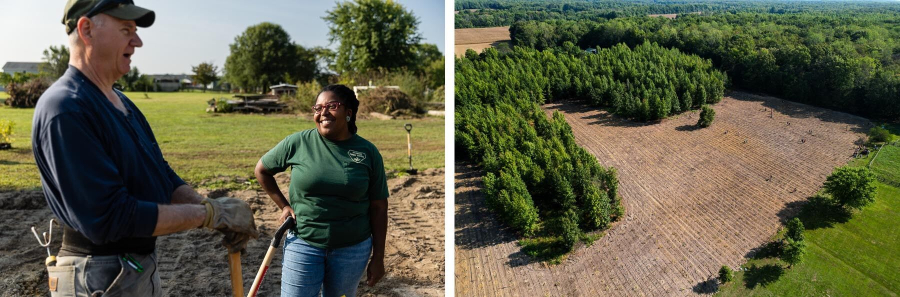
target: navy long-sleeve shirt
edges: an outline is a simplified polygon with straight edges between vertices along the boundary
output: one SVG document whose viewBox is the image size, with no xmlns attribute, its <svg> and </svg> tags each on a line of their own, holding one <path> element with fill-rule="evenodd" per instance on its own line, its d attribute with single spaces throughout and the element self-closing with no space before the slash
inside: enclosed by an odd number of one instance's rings
<svg viewBox="0 0 900 297">
<path fill-rule="evenodd" d="M 157 222 L 158 204 L 168 204 L 175 189 L 185 183 L 170 167 L 164 159 L 148 123 L 143 115 L 128 98 L 116 91 L 128 111 L 127 115 L 116 109 L 99 88 L 77 69 L 70 65 L 66 73 L 41 96 L 35 109 L 32 134 L 33 151 L 40 172 L 43 190 L 50 208 L 65 224 L 76 230 L 97 245 L 114 244 L 119 241 L 156 243 L 153 234 Z"/>
</svg>

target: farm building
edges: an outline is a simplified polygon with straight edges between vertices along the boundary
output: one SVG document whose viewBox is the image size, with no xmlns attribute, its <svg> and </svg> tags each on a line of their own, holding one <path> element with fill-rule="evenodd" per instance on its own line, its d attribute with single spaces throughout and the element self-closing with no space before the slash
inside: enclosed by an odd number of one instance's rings
<svg viewBox="0 0 900 297">
<path fill-rule="evenodd" d="M 293 96 L 297 93 L 298 86 L 290 84 L 283 83 L 269 87 L 271 91 L 270 94 L 275 96 L 280 97 L 284 95 Z"/>
<path fill-rule="evenodd" d="M 171 92 L 176 91 L 186 86 L 190 86 L 192 83 L 191 79 L 191 75 L 185 74 L 161 74 L 157 75 L 147 75 L 152 78 L 157 91 L 162 92 Z"/>
<path fill-rule="evenodd" d="M 22 73 L 35 74 L 39 73 L 39 68 L 40 62 L 6 62 L 2 68 L 3 72 L 9 74 L 18 73 Z M 5 91 L 5 86 L 0 85 L 0 91 Z"/>
<path fill-rule="evenodd" d="M 39 68 L 40 62 L 7 62 L 2 68 L 3 72 L 8 74 L 17 73 L 26 73 L 35 74 L 39 73 Z"/>
</svg>

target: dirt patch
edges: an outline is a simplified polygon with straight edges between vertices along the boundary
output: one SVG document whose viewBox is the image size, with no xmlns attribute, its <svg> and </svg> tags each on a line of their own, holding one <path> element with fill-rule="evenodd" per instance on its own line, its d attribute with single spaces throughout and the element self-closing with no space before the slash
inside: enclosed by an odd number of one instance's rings
<svg viewBox="0 0 900 297">
<path fill-rule="evenodd" d="M 717 116 L 711 127 L 702 129 L 684 129 L 696 125 L 698 113 L 685 113 L 657 123 L 635 123 L 578 103 L 544 105 L 546 112 L 561 111 L 572 128 L 577 142 L 595 156 L 602 165 L 615 167 L 619 174 L 625 217 L 590 247 L 578 249 L 562 264 L 550 267 L 530 260 L 507 232 L 497 230 L 495 221 L 483 207 L 480 175 L 474 168 L 456 167 L 456 293 L 467 296 L 538 296 L 679 296 L 700 293 L 695 287 L 713 276 L 722 265 L 738 266 L 748 252 L 767 241 L 794 210 L 789 203 L 803 200 L 817 190 L 834 167 L 843 165 L 851 158 L 855 145 L 871 125 L 867 120 L 846 114 L 808 106 L 770 97 L 733 93 L 714 106 Z"/>
<path fill-rule="evenodd" d="M 444 296 L 444 217 L 444 169 L 428 169 L 415 176 L 407 176 L 389 179 L 388 184 L 391 195 L 389 199 L 389 224 L 385 263 L 387 274 L 379 284 L 372 288 L 361 283 L 358 296 Z M 33 226 L 44 232 L 53 214 L 47 207 L 41 192 L 16 191 L 12 192 L 0 192 L 0 224 L 5 227 L 0 230 L 0 271 L 4 272 L 0 280 L 0 296 L 48 296 L 47 275 L 43 262 L 47 251 L 38 245 L 29 228 Z M 158 238 L 159 267 L 165 296 L 227 296 L 231 294 L 226 251 L 220 246 L 221 234 L 208 230 L 192 230 Z M 201 190 L 201 194 L 236 197 L 246 200 L 255 211 L 255 218 L 262 237 L 249 243 L 247 250 L 242 256 L 243 277 L 245 290 L 249 289 L 263 259 L 269 243 L 277 227 L 277 208 L 263 192 L 252 190 L 210 193 Z M 281 264 L 282 254 L 278 251 L 257 296 L 276 296 L 280 295 Z M 275 176 L 286 195 L 289 176 L 283 173 Z M 61 232 L 55 233 L 51 250 L 55 255 L 60 248 Z"/>
<path fill-rule="evenodd" d="M 504 27 L 477 28 L 455 29 L 455 53 L 457 57 L 464 56 L 466 49 L 472 49 L 479 53 L 488 48 L 497 46 L 501 43 L 510 43 L 509 25 Z"/>
</svg>

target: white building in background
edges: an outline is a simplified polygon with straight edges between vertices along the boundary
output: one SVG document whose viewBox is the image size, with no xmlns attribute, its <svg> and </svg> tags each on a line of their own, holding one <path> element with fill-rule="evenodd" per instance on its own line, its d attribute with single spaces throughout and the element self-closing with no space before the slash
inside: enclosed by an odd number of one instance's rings
<svg viewBox="0 0 900 297">
<path fill-rule="evenodd" d="M 39 66 L 42 62 L 6 62 L 2 68 L 3 72 L 11 75 L 15 73 L 20 73 L 39 74 Z M 0 85 L 0 91 L 5 91 L 5 86 Z"/>
<path fill-rule="evenodd" d="M 3 72 L 8 74 L 17 73 L 26 73 L 35 74 L 39 73 L 39 66 L 42 62 L 7 62 L 2 68 Z"/>
<path fill-rule="evenodd" d="M 161 92 L 173 92 L 192 85 L 191 79 L 192 75 L 186 74 L 156 74 L 152 75 L 146 75 L 153 79 L 156 91 Z"/>
</svg>

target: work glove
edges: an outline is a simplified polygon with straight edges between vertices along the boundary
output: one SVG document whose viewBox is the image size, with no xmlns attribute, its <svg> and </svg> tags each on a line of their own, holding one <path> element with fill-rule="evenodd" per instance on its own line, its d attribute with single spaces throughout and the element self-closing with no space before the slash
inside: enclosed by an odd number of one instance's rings
<svg viewBox="0 0 900 297">
<path fill-rule="evenodd" d="M 245 247 L 250 238 L 258 238 L 259 234 L 254 221 L 253 214 L 249 206 L 245 201 L 236 198 L 225 197 L 214 199 L 205 198 L 201 203 L 206 206 L 207 212 L 207 217 L 202 226 L 223 232 L 226 236 L 223 240 L 223 244 L 232 252 L 239 251 Z"/>
<path fill-rule="evenodd" d="M 251 237 L 250 235 L 244 233 L 240 233 L 227 230 L 219 230 L 224 236 L 222 240 L 222 244 L 226 247 L 229 253 L 235 253 L 240 252 L 244 250 Z"/>
</svg>

